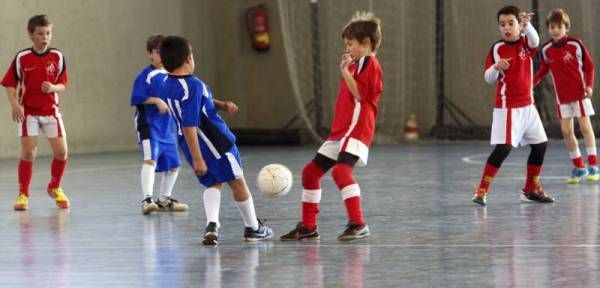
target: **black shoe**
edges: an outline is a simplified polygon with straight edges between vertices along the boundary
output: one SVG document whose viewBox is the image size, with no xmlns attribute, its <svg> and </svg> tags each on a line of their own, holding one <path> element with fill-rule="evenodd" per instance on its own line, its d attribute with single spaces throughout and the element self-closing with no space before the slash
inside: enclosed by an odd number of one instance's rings
<svg viewBox="0 0 600 288">
<path fill-rule="evenodd" d="M 281 242 L 282 241 L 295 241 L 304 239 L 309 240 L 319 240 L 320 238 L 319 234 L 316 227 L 314 228 L 316 229 L 310 229 L 304 226 L 302 222 L 298 222 L 297 227 L 288 233 L 280 237 Z"/>
<path fill-rule="evenodd" d="M 350 241 L 352 240 L 364 238 L 370 236 L 370 234 L 369 227 L 365 224 L 357 224 L 350 222 L 346 225 L 346 229 L 339 237 L 338 235 L 338 240 L 343 241 Z"/>
<path fill-rule="evenodd" d="M 218 240 L 218 231 L 217 224 L 214 222 L 209 222 L 209 223 L 205 229 L 205 233 L 204 238 L 202 242 L 203 245 L 217 245 L 218 243 L 217 238 Z"/>
<path fill-rule="evenodd" d="M 255 230 L 254 230 L 250 227 L 245 227 L 244 233 L 244 237 L 245 241 L 250 242 L 254 242 L 267 239 L 272 238 L 273 234 L 273 232 L 271 228 L 263 224 L 263 223 L 260 219 L 256 219 L 258 220 L 259 227 Z"/>
<path fill-rule="evenodd" d="M 545 193 L 541 187 L 535 190 L 537 191 L 526 192 L 522 190 L 522 193 L 520 197 L 521 201 L 526 202 L 551 203 L 555 201 L 553 197 L 551 197 L 546 194 Z"/>
</svg>

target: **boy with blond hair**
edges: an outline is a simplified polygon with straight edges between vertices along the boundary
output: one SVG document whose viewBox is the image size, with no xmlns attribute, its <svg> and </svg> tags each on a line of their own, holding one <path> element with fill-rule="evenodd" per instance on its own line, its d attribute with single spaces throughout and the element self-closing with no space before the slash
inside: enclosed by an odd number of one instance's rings
<svg viewBox="0 0 600 288">
<path fill-rule="evenodd" d="M 561 8 L 551 10 L 545 22 L 552 39 L 541 46 L 541 60 L 539 69 L 536 74 L 534 80 L 535 85 L 539 84 L 545 75 L 550 72 L 555 94 L 556 104 L 556 114 L 560 121 L 562 134 L 571 159 L 574 166 L 570 177 L 567 181 L 568 184 L 578 184 L 582 178 L 587 177 L 588 181 L 599 181 L 600 177 L 597 160 L 595 137 L 590 118 L 595 113 L 592 105 L 591 98 L 593 93 L 594 75 L 594 64 L 589 52 L 581 40 L 568 34 L 571 24 L 568 14 Z M 574 132 L 573 117 L 578 117 L 579 126 L 583 135 L 589 166 L 586 168 L 578 146 L 578 142 Z"/>
<path fill-rule="evenodd" d="M 349 219 L 344 232 L 338 238 L 341 242 L 368 237 L 370 233 L 369 228 L 364 219 L 361 204 L 361 189 L 353 175 L 354 165 L 365 166 L 367 163 L 369 148 L 373 139 L 379 100 L 383 87 L 383 74 L 379 63 L 375 55 L 381 41 L 381 20 L 369 12 L 357 12 L 344 28 L 341 34 L 346 48 L 339 65 L 341 80 L 329 136 L 318 150 L 314 159 L 305 166 L 302 173 L 302 219 L 293 230 L 279 238 L 283 241 L 306 240 L 319 240 L 320 236 L 317 229 L 317 218 L 321 196 L 321 177 L 332 168 L 332 176 L 341 193 Z"/>
</svg>

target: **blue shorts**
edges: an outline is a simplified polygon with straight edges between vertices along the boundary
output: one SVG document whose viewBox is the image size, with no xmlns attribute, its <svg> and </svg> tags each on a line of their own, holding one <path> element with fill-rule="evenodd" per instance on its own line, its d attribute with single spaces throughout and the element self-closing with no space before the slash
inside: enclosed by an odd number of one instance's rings
<svg viewBox="0 0 600 288">
<path fill-rule="evenodd" d="M 242 164 L 239 152 L 235 144 L 230 150 L 222 155 L 216 154 L 202 150 L 202 156 L 207 166 L 207 174 L 200 176 L 196 176 L 201 184 L 206 187 L 210 187 L 216 184 L 230 182 L 243 176 Z M 192 159 L 186 144 L 186 146 L 182 146 L 182 150 L 185 157 L 189 164 L 192 165 Z"/>
<path fill-rule="evenodd" d="M 177 144 L 173 143 L 165 143 L 161 142 L 151 139 L 143 139 L 140 143 L 143 159 L 144 161 L 148 160 L 152 160 L 156 162 L 156 167 L 155 172 L 165 172 L 170 170 L 176 168 L 180 167 L 181 163 L 179 157 L 177 148 Z"/>
</svg>

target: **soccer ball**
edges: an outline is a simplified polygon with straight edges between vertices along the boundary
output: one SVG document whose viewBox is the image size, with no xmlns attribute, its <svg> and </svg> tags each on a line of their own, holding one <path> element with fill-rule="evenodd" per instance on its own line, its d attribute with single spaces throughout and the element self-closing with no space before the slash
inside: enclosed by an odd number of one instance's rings
<svg viewBox="0 0 600 288">
<path fill-rule="evenodd" d="M 257 179 L 258 186 L 261 192 L 265 195 L 269 197 L 276 197 L 281 196 L 287 194 L 290 190 L 293 183 L 293 179 L 291 171 L 285 166 L 281 164 L 268 164 L 262 168 L 258 174 Z"/>
</svg>

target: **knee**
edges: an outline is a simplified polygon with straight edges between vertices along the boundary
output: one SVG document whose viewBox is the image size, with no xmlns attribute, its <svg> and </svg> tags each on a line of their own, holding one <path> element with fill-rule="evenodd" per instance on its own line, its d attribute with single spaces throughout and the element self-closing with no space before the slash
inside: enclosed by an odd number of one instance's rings
<svg viewBox="0 0 600 288">
<path fill-rule="evenodd" d="M 302 178 L 303 184 L 307 189 L 317 189 L 316 186 L 319 186 L 318 183 L 324 174 L 322 170 L 315 162 L 311 161 L 303 168 L 302 174 Z"/>
<path fill-rule="evenodd" d="M 67 160 L 68 154 L 66 151 L 58 151 L 52 154 L 55 154 L 53 155 L 55 159 L 62 160 Z"/>
<path fill-rule="evenodd" d="M 350 165 L 344 164 L 336 164 L 333 168 L 332 172 L 332 176 L 335 182 L 339 189 L 341 189 L 347 186 L 355 183 L 355 181 L 352 174 L 352 168 Z"/>
<path fill-rule="evenodd" d="M 29 161 L 33 161 L 36 155 L 37 150 L 34 146 L 34 148 L 28 149 L 23 149 L 21 152 L 21 156 L 22 160 Z"/>
<path fill-rule="evenodd" d="M 563 127 L 565 126 L 561 127 L 561 132 L 562 134 L 564 139 L 570 138 L 570 137 L 574 136 L 574 132 L 572 127 Z"/>
<path fill-rule="evenodd" d="M 545 154 L 545 152 L 547 148 L 547 142 L 541 142 L 543 143 L 535 144 L 531 145 L 532 149 L 532 152 L 538 154 Z"/>
</svg>

